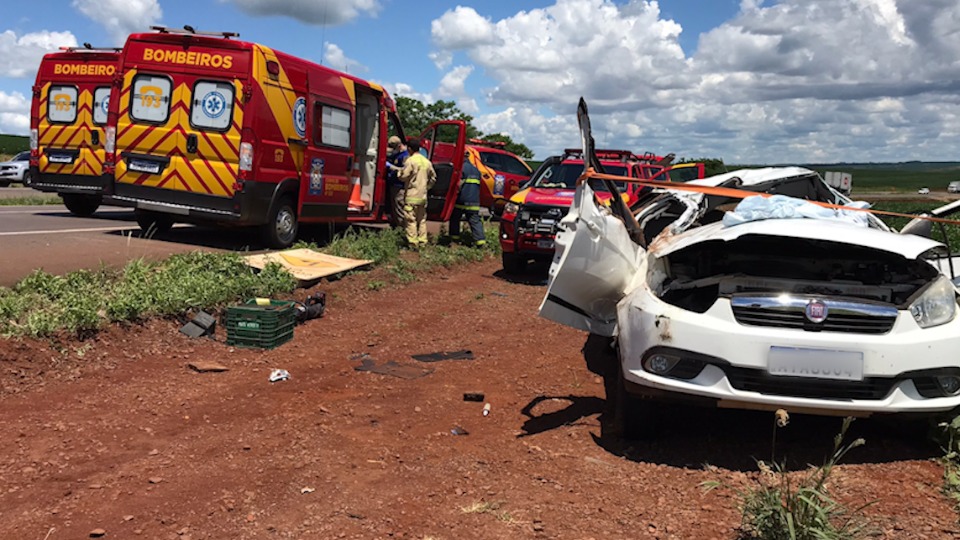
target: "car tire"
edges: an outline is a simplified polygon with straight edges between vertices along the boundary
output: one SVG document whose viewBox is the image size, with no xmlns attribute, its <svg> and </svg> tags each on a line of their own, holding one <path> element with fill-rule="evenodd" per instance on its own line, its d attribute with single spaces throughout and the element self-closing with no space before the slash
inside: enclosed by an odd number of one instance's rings
<svg viewBox="0 0 960 540">
<path fill-rule="evenodd" d="M 25 171 L 22 179 L 22 183 L 24 187 L 31 187 L 33 182 L 32 176 L 32 172 L 28 170 L 29 171 Z"/>
<path fill-rule="evenodd" d="M 67 193 L 62 195 L 63 202 L 67 209 L 74 215 L 80 217 L 88 217 L 94 214 L 102 202 L 102 197 L 99 195 L 92 195 Z"/>
<path fill-rule="evenodd" d="M 502 252 L 502 258 L 503 268 L 507 273 L 516 275 L 524 273 L 527 267 L 527 259 L 515 253 Z"/>
<path fill-rule="evenodd" d="M 138 210 L 135 213 L 136 220 L 144 236 L 149 237 L 169 232 L 175 223 L 171 215 L 158 212 L 154 212 Z"/>
<path fill-rule="evenodd" d="M 284 249 L 289 247 L 296 241 L 298 230 L 298 222 L 294 203 L 291 197 L 285 196 L 276 201 L 270 211 L 267 222 L 262 226 L 261 231 L 264 243 L 269 247 L 275 249 Z"/>
<path fill-rule="evenodd" d="M 605 408 L 613 414 L 609 424 L 608 434 L 626 441 L 647 441 L 655 438 L 659 433 L 662 420 L 662 405 L 650 399 L 642 399 L 627 392 L 622 369 L 618 362 L 617 369 L 604 377 L 608 403 Z M 612 392 L 614 403 L 609 403 Z"/>
</svg>

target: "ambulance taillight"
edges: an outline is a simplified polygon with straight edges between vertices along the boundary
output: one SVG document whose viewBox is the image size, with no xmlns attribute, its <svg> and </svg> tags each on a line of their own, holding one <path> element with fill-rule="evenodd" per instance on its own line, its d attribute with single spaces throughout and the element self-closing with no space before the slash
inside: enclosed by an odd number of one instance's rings
<svg viewBox="0 0 960 540">
<path fill-rule="evenodd" d="M 29 141 L 30 149 L 32 153 L 36 153 L 38 150 L 38 129 L 31 129 L 30 132 Z"/>
<path fill-rule="evenodd" d="M 244 142 L 240 144 L 239 163 L 240 178 L 245 180 L 247 177 L 247 173 L 251 171 L 253 166 L 254 149 L 252 143 L 248 142 Z"/>
<path fill-rule="evenodd" d="M 112 154 L 115 152 L 116 134 L 116 128 L 113 126 L 109 126 L 104 129 L 105 133 L 104 150 L 107 154 Z"/>
</svg>

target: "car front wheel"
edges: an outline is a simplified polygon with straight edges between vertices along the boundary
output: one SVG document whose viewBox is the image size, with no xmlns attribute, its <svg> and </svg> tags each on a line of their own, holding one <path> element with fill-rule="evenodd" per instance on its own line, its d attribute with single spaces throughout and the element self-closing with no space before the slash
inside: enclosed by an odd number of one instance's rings
<svg viewBox="0 0 960 540">
<path fill-rule="evenodd" d="M 502 261 L 504 270 L 510 274 L 521 274 L 527 269 L 527 259 L 524 257 L 515 253 L 502 252 Z"/>
<path fill-rule="evenodd" d="M 32 172 L 28 170 L 29 171 L 25 171 L 23 176 L 22 183 L 24 187 L 31 187 L 32 183 L 33 183 Z"/>
<path fill-rule="evenodd" d="M 663 405 L 651 399 L 643 399 L 627 392 L 622 367 L 618 362 L 616 368 L 604 374 L 604 383 L 607 403 L 605 409 L 613 414 L 608 423 L 608 428 L 603 435 L 630 441 L 640 441 L 651 440 L 658 435 L 662 425 Z"/>
</svg>

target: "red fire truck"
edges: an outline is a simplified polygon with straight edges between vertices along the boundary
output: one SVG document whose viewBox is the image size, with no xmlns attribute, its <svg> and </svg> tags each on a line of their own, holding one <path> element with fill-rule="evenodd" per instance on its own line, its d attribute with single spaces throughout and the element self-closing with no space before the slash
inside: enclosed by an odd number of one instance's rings
<svg viewBox="0 0 960 540">
<path fill-rule="evenodd" d="M 104 191 L 112 185 L 112 177 L 104 175 L 105 139 L 103 131 L 108 119 L 108 108 L 112 82 L 116 73 L 120 49 L 64 48 L 59 52 L 45 55 L 41 61 L 33 90 L 31 112 L 29 180 L 25 178 L 24 182 L 39 191 L 60 193 L 66 207 L 74 214 L 84 216 L 94 213 L 101 203 Z"/>
<path fill-rule="evenodd" d="M 141 228 L 163 231 L 177 221 L 256 225 L 270 247 L 287 247 L 295 241 L 299 223 L 382 220 L 389 207 L 385 182 L 386 145 L 389 133 L 403 136 L 394 101 L 380 85 L 257 44 L 236 40 L 237 34 L 153 27 L 156 32 L 129 35 L 111 97 L 107 134 L 107 171 L 114 175 L 112 201 L 135 208 Z M 464 122 L 443 122 L 432 125 L 423 137 L 445 143 L 428 145 L 439 177 L 428 202 L 428 218 L 446 221 L 455 201 L 466 141 Z"/>
</svg>

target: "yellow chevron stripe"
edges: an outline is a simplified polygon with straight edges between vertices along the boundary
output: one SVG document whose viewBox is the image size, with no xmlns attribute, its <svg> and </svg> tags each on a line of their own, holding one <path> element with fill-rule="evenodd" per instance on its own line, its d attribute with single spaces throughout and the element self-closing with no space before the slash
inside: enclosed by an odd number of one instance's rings
<svg viewBox="0 0 960 540">
<path fill-rule="evenodd" d="M 270 48 L 260 45 L 255 45 L 253 72 L 253 78 L 259 86 L 265 98 L 284 139 L 299 138 L 294 126 L 293 109 L 297 96 L 282 65 L 278 60 L 275 53 Z M 302 168 L 303 158 L 303 149 L 300 145 L 286 145 L 299 174 Z M 268 61 L 276 61 L 280 68 L 276 83 L 267 73 L 266 65 Z M 309 125 L 307 131 L 309 136 Z"/>
<path fill-rule="evenodd" d="M 356 105 L 356 94 L 355 83 L 350 79 L 344 77 L 340 77 L 342 83 L 350 99 L 351 103 L 355 108 Z"/>
</svg>

